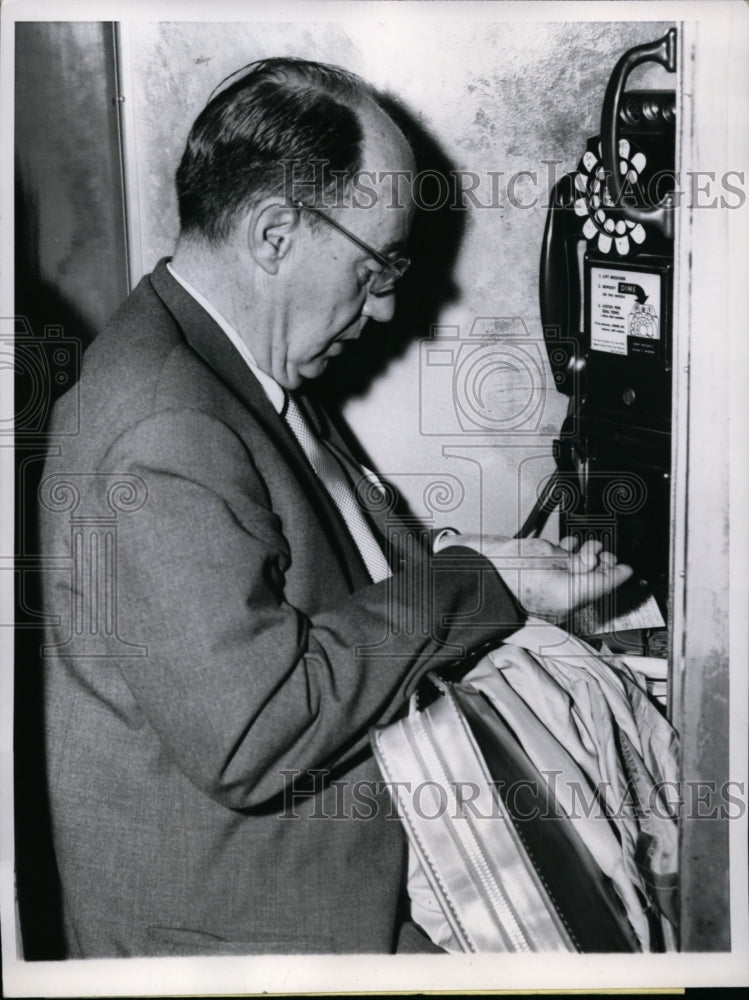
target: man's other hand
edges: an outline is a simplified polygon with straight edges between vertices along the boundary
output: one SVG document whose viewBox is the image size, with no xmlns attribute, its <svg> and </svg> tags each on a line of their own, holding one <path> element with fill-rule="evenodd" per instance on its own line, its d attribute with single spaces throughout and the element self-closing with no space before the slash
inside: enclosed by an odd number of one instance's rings
<svg viewBox="0 0 749 1000">
<path fill-rule="evenodd" d="M 461 535 L 445 541 L 473 548 L 489 559 L 518 602 L 528 614 L 555 620 L 563 618 L 576 608 L 589 603 L 611 592 L 631 577 L 633 569 L 625 564 L 619 564 L 613 554 L 604 550 L 600 542 L 589 540 L 579 547 L 576 540 L 570 537 L 565 538 L 557 545 L 542 539 L 518 539 L 494 536 Z"/>
</svg>

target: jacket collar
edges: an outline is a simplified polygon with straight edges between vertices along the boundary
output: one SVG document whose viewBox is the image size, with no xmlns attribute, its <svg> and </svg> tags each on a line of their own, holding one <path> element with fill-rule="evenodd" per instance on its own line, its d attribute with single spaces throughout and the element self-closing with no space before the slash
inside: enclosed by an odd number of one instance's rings
<svg viewBox="0 0 749 1000">
<path fill-rule="evenodd" d="M 218 376 L 248 407 L 268 418 L 271 411 L 276 412 L 265 391 L 239 352 L 216 322 L 196 300 L 170 273 L 166 265 L 170 258 L 165 257 L 160 260 L 150 277 L 153 288 L 180 325 L 185 338 L 192 348 Z M 303 395 L 299 394 L 300 403 L 319 436 L 327 437 L 329 433 L 328 421 Z"/>
<path fill-rule="evenodd" d="M 176 320 L 188 344 L 245 405 L 266 419 L 275 412 L 262 387 L 250 370 L 241 355 L 215 321 L 191 295 L 172 277 L 166 266 L 168 258 L 162 258 L 150 276 L 152 287 Z"/>
</svg>

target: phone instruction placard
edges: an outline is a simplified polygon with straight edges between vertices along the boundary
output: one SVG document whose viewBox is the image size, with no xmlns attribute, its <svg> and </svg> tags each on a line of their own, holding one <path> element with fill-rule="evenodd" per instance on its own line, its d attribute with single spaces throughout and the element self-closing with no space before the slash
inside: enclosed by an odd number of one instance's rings
<svg viewBox="0 0 749 1000">
<path fill-rule="evenodd" d="M 593 266 L 590 270 L 590 345 L 592 350 L 621 355 L 634 354 L 654 354 L 662 335 L 661 288 L 661 274 Z"/>
</svg>

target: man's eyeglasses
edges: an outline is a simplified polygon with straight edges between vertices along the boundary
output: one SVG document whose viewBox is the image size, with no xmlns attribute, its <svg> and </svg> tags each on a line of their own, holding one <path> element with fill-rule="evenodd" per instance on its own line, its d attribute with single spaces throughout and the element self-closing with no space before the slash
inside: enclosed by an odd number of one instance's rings
<svg viewBox="0 0 749 1000">
<path fill-rule="evenodd" d="M 410 259 L 404 256 L 393 259 L 388 258 L 355 235 L 349 230 L 319 209 L 300 201 L 293 201 L 293 206 L 298 209 L 304 209 L 324 221 L 343 235 L 365 252 L 369 256 L 382 266 L 383 270 L 377 272 L 373 272 L 369 281 L 369 292 L 374 295 L 381 295 L 391 292 L 395 283 L 404 275 L 411 263 Z"/>
</svg>

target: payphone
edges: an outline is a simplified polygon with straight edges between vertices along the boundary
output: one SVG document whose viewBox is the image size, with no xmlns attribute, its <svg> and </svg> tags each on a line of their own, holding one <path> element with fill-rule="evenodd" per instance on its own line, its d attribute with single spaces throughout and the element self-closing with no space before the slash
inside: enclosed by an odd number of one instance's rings
<svg viewBox="0 0 749 1000">
<path fill-rule="evenodd" d="M 654 597 L 665 620 L 668 614 L 669 520 L 670 497 L 673 222 L 675 143 L 675 92 L 668 90 L 623 90 L 632 68 L 651 59 L 674 73 L 676 64 L 676 31 L 672 28 L 661 40 L 629 49 L 617 63 L 605 93 L 600 135 L 590 139 L 575 171 L 561 178 L 553 190 L 541 253 L 540 307 L 547 350 L 557 389 L 570 397 L 570 409 L 556 445 L 558 472 L 541 506 L 560 505 L 561 534 L 598 538 L 636 571 L 632 587 Z"/>
</svg>

